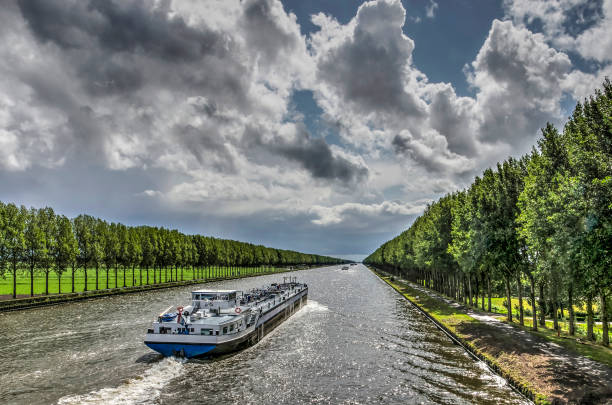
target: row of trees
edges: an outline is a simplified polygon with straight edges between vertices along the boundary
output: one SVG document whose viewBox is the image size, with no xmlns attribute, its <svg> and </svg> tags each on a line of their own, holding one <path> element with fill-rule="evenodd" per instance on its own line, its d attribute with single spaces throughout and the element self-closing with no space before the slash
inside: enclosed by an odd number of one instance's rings
<svg viewBox="0 0 612 405">
<path fill-rule="evenodd" d="M 566 304 L 569 315 L 569 334 L 575 334 L 574 303 L 585 303 L 587 310 L 587 337 L 593 341 L 593 301 L 599 301 L 603 331 L 603 344 L 609 346 L 608 317 L 612 284 L 612 123 L 612 84 L 606 79 L 602 89 L 576 107 L 561 133 L 549 123 L 542 131 L 542 137 L 531 153 L 518 160 L 511 158 L 484 172 L 465 190 L 450 194 L 431 204 L 407 231 L 384 244 L 364 261 L 394 271 L 470 305 L 477 305 L 480 292 L 484 311 L 486 295 L 491 312 L 491 294 L 504 289 L 507 297 L 508 319 L 512 320 L 511 297 L 513 284 L 518 297 L 518 315 L 520 324 L 524 324 L 523 289 L 528 288 L 529 300 L 532 305 L 532 329 L 545 325 L 545 314 L 551 313 L 555 330 L 559 330 L 557 315 L 559 305 Z M 536 293 L 540 299 L 536 306 Z"/>
<path fill-rule="evenodd" d="M 341 259 L 272 248 L 241 242 L 197 235 L 187 235 L 175 230 L 145 226 L 132 227 L 117 223 L 111 223 L 86 215 L 81 215 L 71 220 L 65 216 L 56 214 L 52 208 L 30 209 L 0 202 L 0 276 L 12 275 L 14 299 L 16 295 L 18 273 L 26 272 L 30 281 L 30 295 L 34 294 L 34 274 L 43 273 L 45 277 L 45 293 L 48 294 L 49 274 L 55 272 L 61 292 L 61 277 L 66 271 L 71 271 L 72 291 L 75 292 L 75 274 L 81 270 L 85 279 L 85 291 L 88 285 L 88 269 L 95 269 L 95 290 L 101 287 L 100 270 L 104 268 L 106 276 L 105 288 L 109 288 L 109 273 L 114 272 L 114 285 L 118 286 L 117 281 L 118 269 L 123 269 L 123 285 L 126 286 L 126 270 L 131 270 L 132 285 L 136 284 L 134 269 L 140 269 L 140 284 L 142 284 L 142 269 L 146 272 L 145 281 L 149 284 L 149 270 L 153 273 L 153 283 L 162 282 L 162 270 L 165 276 L 164 280 L 174 281 L 179 279 L 179 269 L 183 280 L 183 270 L 187 268 L 193 272 L 193 278 L 202 278 L 204 267 L 244 267 L 333 264 L 340 263 Z"/>
</svg>

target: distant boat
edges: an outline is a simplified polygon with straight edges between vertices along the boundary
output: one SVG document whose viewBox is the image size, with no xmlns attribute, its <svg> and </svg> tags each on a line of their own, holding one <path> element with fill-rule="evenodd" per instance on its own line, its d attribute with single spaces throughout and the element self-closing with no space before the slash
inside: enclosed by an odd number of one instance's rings
<svg viewBox="0 0 612 405">
<path fill-rule="evenodd" d="M 342 270 L 349 270 L 349 266 L 344 266 L 343 265 Z"/>
<path fill-rule="evenodd" d="M 178 306 L 176 311 L 171 311 L 172 307 L 161 313 L 153 324 L 153 328 L 148 329 L 144 343 L 152 349 L 166 356 L 173 356 L 189 358 L 232 352 L 256 343 L 279 324 L 307 303 L 308 286 L 304 283 L 299 283 L 294 280 L 289 282 L 275 283 L 260 289 L 254 289 L 246 293 L 235 290 L 200 290 L 192 292 L 192 304 L 185 307 Z"/>
</svg>

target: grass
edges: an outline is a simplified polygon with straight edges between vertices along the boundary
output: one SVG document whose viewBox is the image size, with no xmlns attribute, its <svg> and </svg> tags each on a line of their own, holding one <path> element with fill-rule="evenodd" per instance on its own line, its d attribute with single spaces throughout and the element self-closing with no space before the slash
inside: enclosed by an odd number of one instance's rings
<svg viewBox="0 0 612 405">
<path fill-rule="evenodd" d="M 594 342 L 590 342 L 586 341 L 586 325 L 577 325 L 576 336 L 570 336 L 567 327 L 567 323 L 565 328 L 561 327 L 561 332 L 558 337 L 556 330 L 554 330 L 552 321 L 546 321 L 547 328 L 543 328 L 539 325 L 538 331 L 531 331 L 532 323 L 531 319 L 525 319 L 525 326 L 520 326 L 517 319 L 513 319 L 513 325 L 521 328 L 555 343 L 559 344 L 595 361 L 605 364 L 612 368 L 612 350 Z M 600 342 L 602 338 L 602 329 L 601 325 L 595 325 L 594 333 Z"/>
<path fill-rule="evenodd" d="M 503 304 L 507 299 L 504 297 L 492 297 L 492 313 L 507 315 L 507 309 Z M 586 322 L 575 323 L 575 338 L 586 339 L 587 333 L 587 327 Z M 559 324 L 561 333 L 569 337 L 569 315 L 566 309 L 564 312 L 565 318 L 559 318 Z M 532 327 L 531 316 L 532 306 L 528 304 L 527 300 L 523 298 L 523 307 L 525 311 L 524 318 L 525 325 Z M 518 310 L 519 300 L 515 296 L 511 299 L 513 311 L 513 322 L 518 324 L 519 315 Z M 601 324 L 594 324 L 593 332 L 596 341 L 602 342 L 603 328 Z M 586 312 L 586 305 L 574 305 L 574 311 Z M 546 328 L 553 329 L 553 320 L 545 320 Z M 597 313 L 598 307 L 594 304 L 594 312 Z M 489 303 L 485 297 L 485 309 Z M 478 302 L 479 309 L 482 310 L 480 299 Z"/>
<path fill-rule="evenodd" d="M 207 279 L 215 277 L 228 277 L 239 271 L 241 275 L 248 275 L 256 272 L 273 272 L 275 268 L 269 267 L 264 268 L 240 267 L 231 268 L 222 267 L 214 270 L 206 268 L 200 276 Z M 29 273 L 23 272 L 18 272 L 17 279 L 17 295 L 30 295 L 30 282 Z M 13 295 L 13 281 L 11 273 L 6 273 L 0 279 L 0 295 Z M 124 270 L 120 267 L 117 272 L 117 281 L 115 285 L 115 272 L 113 268 L 109 272 L 109 288 L 119 288 L 123 287 Z M 41 273 L 35 273 L 34 282 L 34 295 L 40 295 L 45 293 L 45 276 Z M 140 285 L 140 269 L 136 268 L 134 272 L 135 283 L 132 285 L 132 269 L 125 269 L 125 286 Z M 71 271 L 66 271 L 61 278 L 61 293 L 68 293 L 72 291 Z M 79 269 L 75 275 L 75 292 L 84 291 L 85 279 L 83 270 Z M 49 275 L 49 294 L 58 294 L 58 279 L 56 274 L 52 272 Z M 95 290 L 95 269 L 87 269 L 87 284 L 88 290 Z M 100 268 L 98 274 L 98 289 L 105 289 L 107 272 L 104 268 Z M 193 280 L 193 271 L 189 269 L 183 269 L 183 280 Z M 161 270 L 162 282 L 170 281 L 170 271 L 166 272 Z M 142 268 L 142 284 L 147 285 L 146 270 Z M 149 268 L 149 283 L 153 284 L 153 271 Z M 178 279 L 181 280 L 181 270 L 178 269 Z M 158 270 L 156 277 L 159 284 L 160 273 Z"/>
</svg>

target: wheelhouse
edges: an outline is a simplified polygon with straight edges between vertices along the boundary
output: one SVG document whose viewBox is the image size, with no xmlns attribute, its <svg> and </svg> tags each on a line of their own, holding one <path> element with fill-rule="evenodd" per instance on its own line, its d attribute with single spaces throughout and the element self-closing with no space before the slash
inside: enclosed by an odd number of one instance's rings
<svg viewBox="0 0 612 405">
<path fill-rule="evenodd" d="M 197 308 L 212 308 L 223 309 L 235 307 L 241 292 L 236 290 L 200 290 L 192 292 L 192 305 Z"/>
</svg>

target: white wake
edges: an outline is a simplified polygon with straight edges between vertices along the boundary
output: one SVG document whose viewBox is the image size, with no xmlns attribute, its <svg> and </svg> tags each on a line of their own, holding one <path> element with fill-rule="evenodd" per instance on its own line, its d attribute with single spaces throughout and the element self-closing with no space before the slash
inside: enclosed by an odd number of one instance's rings
<svg viewBox="0 0 612 405">
<path fill-rule="evenodd" d="M 117 387 L 105 388 L 82 395 L 70 395 L 59 399 L 58 404 L 64 405 L 71 404 L 142 404 L 149 403 L 154 399 L 159 397 L 163 388 L 173 379 L 184 373 L 185 369 L 182 362 L 173 358 L 166 358 L 145 371 L 142 376 L 131 379 Z"/>
</svg>

